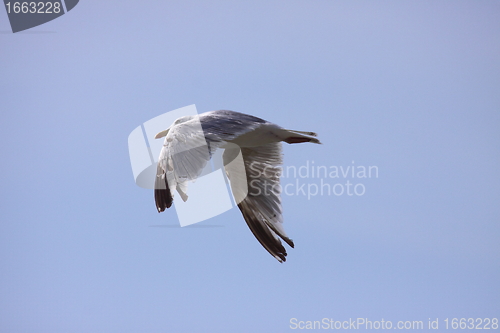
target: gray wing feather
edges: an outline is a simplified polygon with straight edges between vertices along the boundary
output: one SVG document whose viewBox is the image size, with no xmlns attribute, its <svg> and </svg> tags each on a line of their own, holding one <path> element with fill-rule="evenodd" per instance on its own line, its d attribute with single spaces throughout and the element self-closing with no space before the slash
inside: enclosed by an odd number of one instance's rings
<svg viewBox="0 0 500 333">
<path fill-rule="evenodd" d="M 281 243 L 280 238 L 293 248 L 295 243 L 286 235 L 283 226 L 283 219 L 282 214 L 279 181 L 282 161 L 281 142 L 276 143 L 272 143 L 253 148 L 241 148 L 245 167 L 248 187 L 248 194 L 238 205 L 247 224 L 254 235 L 268 252 L 281 262 L 286 261 L 286 251 Z M 226 167 L 226 171 L 230 180 L 233 192 L 238 191 L 234 186 L 232 179 L 234 171 Z"/>
</svg>

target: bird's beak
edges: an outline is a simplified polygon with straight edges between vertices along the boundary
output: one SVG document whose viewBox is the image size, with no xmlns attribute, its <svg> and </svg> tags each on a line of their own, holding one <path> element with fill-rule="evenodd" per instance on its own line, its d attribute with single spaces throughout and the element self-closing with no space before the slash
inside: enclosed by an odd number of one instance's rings
<svg viewBox="0 0 500 333">
<path fill-rule="evenodd" d="M 155 139 L 158 139 L 164 137 L 168 134 L 170 128 L 167 129 L 156 134 Z"/>
</svg>

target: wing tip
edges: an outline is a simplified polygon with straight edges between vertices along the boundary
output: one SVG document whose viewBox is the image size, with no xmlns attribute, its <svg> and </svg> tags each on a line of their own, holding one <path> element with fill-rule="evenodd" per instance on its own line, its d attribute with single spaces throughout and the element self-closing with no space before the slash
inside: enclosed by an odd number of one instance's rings
<svg viewBox="0 0 500 333">
<path fill-rule="evenodd" d="M 280 235 L 273 231 L 265 221 L 260 221 L 254 214 L 250 214 L 251 210 L 248 203 L 244 199 L 238 206 L 248 226 L 259 243 L 276 259 L 281 263 L 286 262 L 287 251 L 281 242 L 280 238 L 293 248 L 294 244 L 292 240 L 287 237 Z"/>
<path fill-rule="evenodd" d="M 283 258 L 276 256 L 273 257 L 276 259 L 282 264 L 285 262 L 286 262 L 286 257 L 281 257 Z"/>
<path fill-rule="evenodd" d="M 157 175 L 155 180 L 154 189 L 154 194 L 155 202 L 158 213 L 160 213 L 172 206 L 173 200 L 172 194 L 170 191 L 167 180 L 163 171 L 158 164 L 157 171 Z"/>
</svg>

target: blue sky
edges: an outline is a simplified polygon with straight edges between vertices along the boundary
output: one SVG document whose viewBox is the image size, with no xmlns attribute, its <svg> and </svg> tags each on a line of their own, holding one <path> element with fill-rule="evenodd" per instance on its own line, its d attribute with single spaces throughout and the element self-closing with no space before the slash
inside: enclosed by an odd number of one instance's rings
<svg viewBox="0 0 500 333">
<path fill-rule="evenodd" d="M 0 205 L 0 330 L 7 332 L 225 332 L 289 332 L 291 317 L 301 321 L 365 319 L 375 321 L 438 321 L 443 330 L 446 318 L 500 318 L 500 217 L 499 166 L 500 156 L 500 3 L 493 1 L 307 1 L 199 2 L 82 1 L 70 12 L 52 22 L 12 35 L 6 13 L 0 11 L 1 200 Z M 324 145 L 284 145 L 285 165 L 300 167 L 308 162 L 328 166 L 378 166 L 379 177 L 350 180 L 365 185 L 364 196 L 283 195 L 285 229 L 296 245 L 283 265 L 277 262 L 256 241 L 236 208 L 200 224 L 223 226 L 210 228 L 183 228 L 161 227 L 179 224 L 174 210 L 157 214 L 152 191 L 135 186 L 127 148 L 127 136 L 136 127 L 157 115 L 195 103 L 199 112 L 228 109 L 255 115 L 288 128 L 317 132 Z M 324 179 L 332 185 L 346 179 Z"/>
</svg>

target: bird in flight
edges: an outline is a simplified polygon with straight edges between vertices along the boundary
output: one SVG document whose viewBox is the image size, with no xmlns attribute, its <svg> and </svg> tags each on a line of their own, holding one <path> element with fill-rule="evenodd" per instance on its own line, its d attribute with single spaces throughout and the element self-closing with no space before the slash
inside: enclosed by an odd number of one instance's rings
<svg viewBox="0 0 500 333">
<path fill-rule="evenodd" d="M 178 192 L 183 201 L 187 201 L 187 182 L 196 180 L 216 150 L 220 148 L 225 150 L 222 157 L 225 171 L 230 183 L 234 198 L 250 230 L 265 249 L 280 262 L 286 261 L 287 252 L 281 242 L 280 238 L 293 248 L 295 243 L 284 232 L 279 182 L 282 160 L 282 141 L 291 144 L 308 142 L 320 144 L 316 133 L 285 129 L 275 124 L 254 116 L 227 110 L 218 110 L 197 115 L 180 117 L 167 129 L 158 133 L 154 139 L 165 137 L 163 147 L 160 153 L 155 180 L 154 195 L 158 213 L 172 206 L 174 191 Z"/>
</svg>

